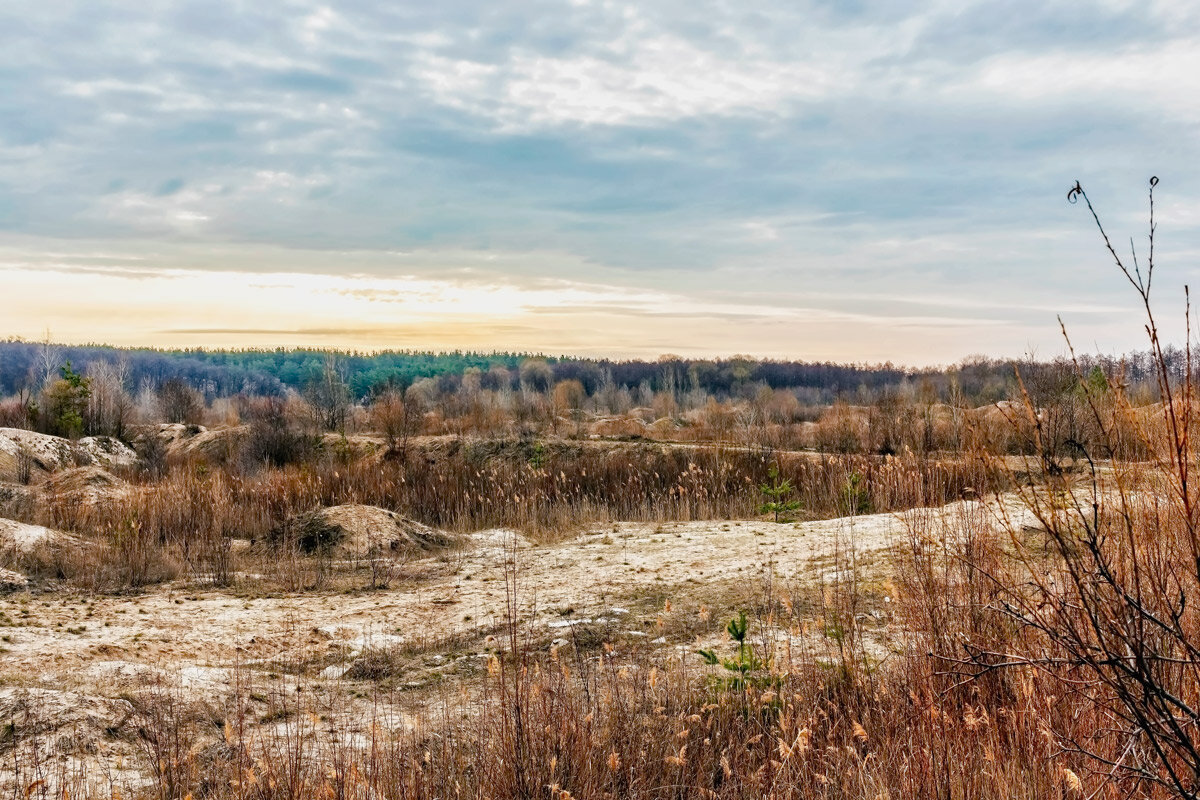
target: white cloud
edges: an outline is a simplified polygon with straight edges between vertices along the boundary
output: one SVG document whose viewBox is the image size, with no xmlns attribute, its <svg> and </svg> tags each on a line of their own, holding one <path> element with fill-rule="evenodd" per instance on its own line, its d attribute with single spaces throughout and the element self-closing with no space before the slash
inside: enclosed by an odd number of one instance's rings
<svg viewBox="0 0 1200 800">
<path fill-rule="evenodd" d="M 717 52 L 671 32 L 655 28 L 630 5 L 616 9 L 624 27 L 620 36 L 568 55 L 550 55 L 520 47 L 512 49 L 505 60 L 491 64 L 448 58 L 428 49 L 417 54 L 411 73 L 437 102 L 490 118 L 503 130 L 577 124 L 606 125 L 661 123 L 696 117 L 784 113 L 791 102 L 829 97 L 832 92 L 851 92 L 850 75 L 837 73 L 821 60 L 779 59 L 760 53 Z"/>
<path fill-rule="evenodd" d="M 194 190 L 185 190 L 166 197 L 133 191 L 124 191 L 101 198 L 94 213 L 101 217 L 144 232 L 169 231 L 183 233 L 195 233 L 212 218 L 202 210 L 208 199 L 208 193 Z"/>
<path fill-rule="evenodd" d="M 746 232 L 747 238 L 756 241 L 776 241 L 780 238 L 778 230 L 771 223 L 756 220 L 742 223 L 742 227 Z"/>
<path fill-rule="evenodd" d="M 950 88 L 960 96 L 983 93 L 1002 96 L 1018 104 L 1048 101 L 1131 103 L 1141 109 L 1153 108 L 1164 117 L 1200 118 L 1196 106 L 1185 99 L 1200 96 L 1200 38 L 1187 38 L 1161 44 L 1132 46 L 1113 53 L 1086 53 L 1004 54 L 988 60 Z"/>
<path fill-rule="evenodd" d="M 321 6 L 304 18 L 301 27 L 301 39 L 310 44 L 314 44 L 320 40 L 322 34 L 340 20 L 336 13 L 327 6 Z"/>
<path fill-rule="evenodd" d="M 594 57 L 548 58 L 522 53 L 511 62 L 503 91 L 510 106 L 500 114 L 505 125 L 519 128 L 525 119 L 535 124 L 622 124 L 677 120 L 689 117 L 781 112 L 788 101 L 824 97 L 837 85 L 835 77 L 819 66 L 797 63 L 729 60 L 698 48 L 675 36 L 661 35 L 639 41 L 627 61 L 620 63 Z"/>
<path fill-rule="evenodd" d="M 440 99 L 454 106 L 473 110 L 481 108 L 480 99 L 486 95 L 491 79 L 498 71 L 497 66 L 460 59 L 452 59 L 429 53 L 423 53 L 412 70 L 412 74 Z"/>
</svg>

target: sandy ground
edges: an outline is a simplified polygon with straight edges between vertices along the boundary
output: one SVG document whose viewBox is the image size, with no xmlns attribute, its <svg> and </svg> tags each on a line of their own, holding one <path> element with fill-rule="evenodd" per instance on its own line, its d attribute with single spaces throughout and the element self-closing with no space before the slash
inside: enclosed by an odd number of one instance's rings
<svg viewBox="0 0 1200 800">
<path fill-rule="evenodd" d="M 775 587 L 818 587 L 854 577 L 887 603 L 890 568 L 887 549 L 907 542 L 912 525 L 934 540 L 950 536 L 965 523 L 989 523 L 1003 507 L 1012 525 L 1032 524 L 1032 519 L 1011 500 L 1002 504 L 956 503 L 943 508 L 800 523 L 732 521 L 651 524 L 628 523 L 597 526 L 559 543 L 534 546 L 512 531 L 477 532 L 459 549 L 399 565 L 388 589 L 259 596 L 252 580 L 226 590 L 181 585 L 160 587 L 134 597 L 22 592 L 0 596 L 0 716 L 28 701 L 31 689 L 43 708 L 93 709 L 70 724 L 94 729 L 82 755 L 73 733 L 58 758 L 104 763 L 136 751 L 136 737 L 112 734 L 127 713 L 125 699 L 148 687 L 168 687 L 197 702 L 219 702 L 247 679 L 281 682 L 351 698 L 341 707 L 352 716 L 362 682 L 352 669 L 365 652 L 400 651 L 408 661 L 392 687 L 415 696 L 448 677 L 477 675 L 483 658 L 500 646 L 513 574 L 523 630 L 535 647 L 565 644 L 585 629 L 626 646 L 694 649 L 696 630 L 684 624 L 664 626 L 664 616 L 704 616 L 706 605 L 723 614 L 760 591 L 768 578 Z M 888 620 L 880 615 L 875 647 L 886 648 Z M 711 647 L 721 619 L 706 626 Z"/>
<path fill-rule="evenodd" d="M 686 604 L 694 594 L 700 602 L 716 585 L 743 584 L 748 588 L 769 571 L 775 581 L 829 582 L 839 577 L 838 555 L 844 568 L 853 554 L 865 580 L 885 577 L 879 553 L 904 538 L 910 523 L 941 534 L 962 517 L 991 518 L 994 512 L 980 503 L 962 502 L 938 509 L 799 523 L 748 521 L 605 525 L 552 545 L 532 546 L 518 534 L 497 529 L 472 535 L 463 549 L 405 563 L 393 589 L 332 594 L 318 593 L 257 597 L 250 591 L 168 586 L 135 597 L 8 594 L 0 598 L 4 656 L 0 674 L 52 688 L 76 684 L 98 671 L 97 664 L 117 662 L 178 669 L 230 667 L 233 663 L 290 661 L 318 646 L 337 646 L 353 653 L 367 645 L 394 644 L 426 649 L 437 641 L 484 635 L 503 625 L 506 613 L 506 564 L 515 563 L 518 598 L 526 624 L 551 631 L 567 618 L 622 616 L 611 608 L 648 596 Z M 1027 524 L 1026 513 L 1010 504 L 1015 524 Z"/>
</svg>

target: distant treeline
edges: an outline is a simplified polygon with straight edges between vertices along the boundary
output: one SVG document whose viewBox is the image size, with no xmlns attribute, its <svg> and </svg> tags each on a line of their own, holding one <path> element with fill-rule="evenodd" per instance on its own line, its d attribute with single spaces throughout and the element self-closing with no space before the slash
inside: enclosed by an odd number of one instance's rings
<svg viewBox="0 0 1200 800">
<path fill-rule="evenodd" d="M 681 393 L 695 391 L 718 397 L 750 396 L 760 387 L 795 390 L 806 403 L 828 403 L 838 399 L 865 400 L 904 386 L 941 401 L 960 399 L 979 404 L 1009 397 L 1015 387 L 1014 367 L 1032 384 L 1056 382 L 1073 369 L 1060 360 L 1043 363 L 974 357 L 947 368 L 908 369 L 888 363 L 876 365 L 751 359 L 738 356 L 725 359 L 690 359 L 666 355 L 655 361 L 549 357 L 517 353 L 387 351 L 370 353 L 311 349 L 236 349 L 232 350 L 123 348 L 100 345 L 69 345 L 9 340 L 0 342 L 0 397 L 38 389 L 68 361 L 77 372 L 88 373 L 98 362 L 121 363 L 128 388 L 157 387 L 171 379 L 180 379 L 210 397 L 237 395 L 277 395 L 302 388 L 319 378 L 332 362 L 355 398 L 364 398 L 385 387 L 405 388 L 420 379 L 435 379 L 441 392 L 455 391 L 466 373 L 477 371 L 483 388 L 495 389 L 527 387 L 543 391 L 559 381 L 577 379 L 589 395 L 607 386 Z M 1099 368 L 1109 375 L 1123 374 L 1128 385 L 1154 387 L 1149 354 L 1139 353 L 1121 357 L 1086 357 L 1081 361 L 1085 372 Z M 1183 352 L 1169 349 L 1168 361 L 1180 376 L 1184 370 Z"/>
</svg>

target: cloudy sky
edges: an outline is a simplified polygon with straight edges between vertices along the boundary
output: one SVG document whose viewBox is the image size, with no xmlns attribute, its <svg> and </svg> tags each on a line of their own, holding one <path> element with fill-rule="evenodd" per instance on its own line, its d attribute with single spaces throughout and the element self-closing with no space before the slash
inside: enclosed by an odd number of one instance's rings
<svg viewBox="0 0 1200 800">
<path fill-rule="evenodd" d="M 1066 203 L 1066 189 L 1081 179 L 1118 242 L 1145 238 L 1146 178 L 1159 175 L 1159 299 L 1164 317 L 1179 318 L 1183 284 L 1196 278 L 1200 238 L 1200 5 L 1194 2 L 750 2 L 577 0 L 561 2 L 152 2 L 0 3 L 0 336 L 155 345 L 236 345 L 507 349 L 628 356 L 750 354 L 808 359 L 948 363 L 973 353 L 1050 355 L 1062 350 L 1055 315 L 1061 314 L 1080 350 L 1114 352 L 1142 344 L 1131 295 L 1105 254 L 1084 209 Z"/>
</svg>

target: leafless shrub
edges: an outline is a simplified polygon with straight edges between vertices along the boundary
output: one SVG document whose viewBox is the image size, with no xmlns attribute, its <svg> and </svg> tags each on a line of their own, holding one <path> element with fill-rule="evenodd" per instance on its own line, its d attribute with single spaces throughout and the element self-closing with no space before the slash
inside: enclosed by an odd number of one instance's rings
<svg viewBox="0 0 1200 800">
<path fill-rule="evenodd" d="M 203 399 L 199 392 L 181 378 L 170 378 L 157 389 L 157 400 L 162 419 L 167 422 L 190 424 L 198 424 L 202 419 L 205 409 Z"/>
<path fill-rule="evenodd" d="M 1054 422 L 1039 414 L 1032 396 L 1026 392 L 1025 411 L 1046 476 L 1023 494 L 1041 524 L 1040 536 L 1032 541 L 1015 539 L 1007 567 L 975 562 L 992 583 L 990 611 L 1008 620 L 1019 632 L 1007 641 L 977 634 L 965 638 L 966 653 L 955 660 L 944 645 L 945 656 L 979 681 L 1010 671 L 1025 675 L 1036 671 L 1052 682 L 1054 697 L 1068 698 L 1094 721 L 1087 725 L 1048 712 L 1046 722 L 1059 752 L 1083 756 L 1097 785 L 1121 785 L 1148 796 L 1158 791 L 1177 797 L 1195 797 L 1200 788 L 1199 698 L 1200 690 L 1200 533 L 1197 514 L 1200 506 L 1192 479 L 1193 374 L 1189 330 L 1185 372 L 1181 379 L 1172 374 L 1150 303 L 1154 264 L 1153 178 L 1150 196 L 1150 246 L 1146 261 L 1126 263 L 1116 252 L 1079 183 L 1068 197 L 1086 202 L 1111 256 L 1137 293 L 1146 314 L 1146 327 L 1158 372 L 1161 416 L 1153 427 L 1140 423 L 1120 387 L 1107 380 L 1084 382 L 1084 400 L 1099 438 L 1095 445 L 1073 444 L 1089 465 L 1087 484 L 1074 487 L 1058 468 Z M 1153 462 L 1144 466 L 1116 463 L 1107 470 L 1096 459 L 1123 451 L 1129 430 L 1141 432 L 1141 451 L 1152 454 Z M 1125 417 L 1123 426 L 1111 424 L 1113 408 Z"/>
</svg>

